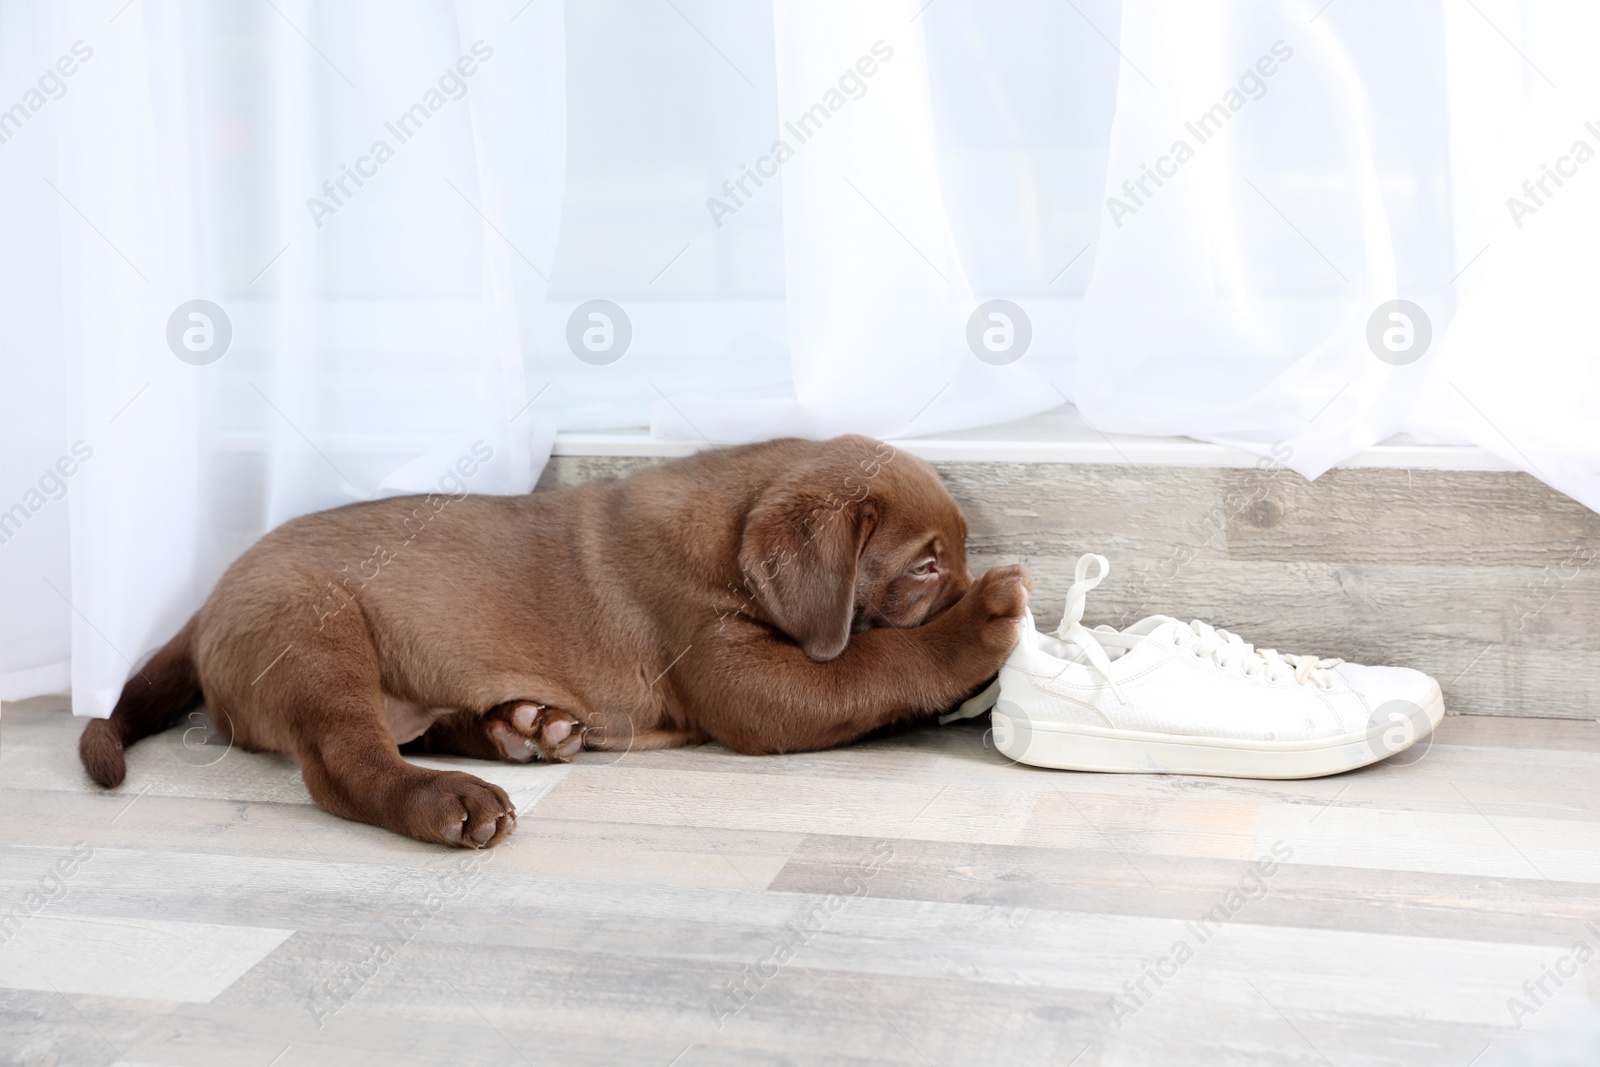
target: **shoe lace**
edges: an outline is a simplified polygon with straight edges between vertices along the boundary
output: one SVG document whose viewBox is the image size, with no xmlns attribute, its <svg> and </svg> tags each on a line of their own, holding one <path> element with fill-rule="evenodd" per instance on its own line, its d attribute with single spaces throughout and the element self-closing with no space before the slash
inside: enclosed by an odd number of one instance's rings
<svg viewBox="0 0 1600 1067">
<path fill-rule="evenodd" d="M 1269 680 L 1278 681 L 1290 678 L 1297 684 L 1329 689 L 1333 683 L 1327 672 L 1344 661 L 1308 655 L 1284 654 L 1272 649 L 1259 649 L 1227 630 L 1194 619 L 1188 626 L 1197 658 L 1211 658 L 1220 667 L 1238 666 L 1249 677 L 1264 673 Z M 1085 554 L 1077 561 L 1062 620 L 1055 633 L 1056 638 L 1081 650 L 1088 663 L 1103 677 L 1120 703 L 1127 702 L 1112 676 L 1111 660 L 1104 647 L 1105 641 L 1125 647 L 1131 645 L 1122 634 L 1088 629 L 1082 623 L 1088 593 L 1102 583 L 1111 571 L 1109 560 L 1100 554 Z"/>
<path fill-rule="evenodd" d="M 1345 661 L 1305 655 L 1281 654 L 1272 649 L 1258 649 L 1231 632 L 1194 619 L 1187 627 L 1197 658 L 1210 658 L 1223 668 L 1238 664 L 1249 677 L 1264 672 L 1271 681 L 1291 677 L 1296 684 L 1332 688 L 1327 671 Z M 1112 661 L 1105 648 L 1106 643 L 1127 651 L 1146 640 L 1145 635 L 1117 632 L 1106 626 L 1093 631 L 1082 625 L 1088 593 L 1100 585 L 1109 574 L 1112 566 L 1103 554 L 1083 554 L 1076 563 L 1073 583 L 1069 588 L 1062 620 L 1052 636 L 1081 651 L 1084 660 L 1104 679 L 1120 704 L 1128 704 L 1112 673 Z M 955 711 L 940 718 L 941 724 L 983 713 L 995 705 L 1001 688 L 997 679 Z M 1181 629 L 1174 640 L 1178 645 L 1186 643 Z"/>
<path fill-rule="evenodd" d="M 1342 663 L 1342 659 L 1292 654 L 1282 654 L 1273 649 L 1258 649 L 1230 631 L 1212 626 L 1199 620 L 1189 623 L 1189 630 L 1194 636 L 1193 647 L 1197 658 L 1211 658 L 1218 666 L 1226 668 L 1238 665 L 1246 675 L 1251 676 L 1264 672 L 1271 681 L 1279 681 L 1291 676 L 1296 685 L 1313 685 L 1323 689 L 1332 688 L 1332 681 L 1326 672 Z"/>
<path fill-rule="evenodd" d="M 1107 683 L 1120 704 L 1126 705 L 1127 701 L 1112 675 L 1110 658 L 1095 633 L 1082 625 L 1088 593 L 1097 587 L 1109 575 L 1111 568 L 1108 558 L 1098 554 L 1083 554 L 1078 560 L 1075 568 L 1073 584 L 1069 588 L 1063 617 L 1054 635 L 1057 639 L 1081 650 L 1089 663 Z M 1091 564 L 1096 565 L 1098 571 L 1091 576 L 1089 569 Z"/>
</svg>

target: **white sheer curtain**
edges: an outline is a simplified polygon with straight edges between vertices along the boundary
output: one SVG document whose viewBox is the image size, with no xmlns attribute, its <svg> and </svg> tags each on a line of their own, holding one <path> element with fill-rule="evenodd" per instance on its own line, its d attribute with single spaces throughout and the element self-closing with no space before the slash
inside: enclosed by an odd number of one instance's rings
<svg viewBox="0 0 1600 1067">
<path fill-rule="evenodd" d="M 1132 0 L 1124 5 L 1121 50 L 1129 56 L 1120 74 L 1104 217 L 1082 326 L 1078 402 L 1088 418 L 1107 431 L 1184 434 L 1268 450 L 1274 441 L 1293 449 L 1292 465 L 1311 475 L 1400 429 L 1402 369 L 1375 358 L 1364 337 L 1367 317 L 1378 304 L 1399 295 L 1394 243 L 1381 190 L 1367 91 L 1354 55 L 1361 43 L 1335 30 L 1331 15 L 1311 23 L 1309 6 L 1285 3 L 1184 4 L 1175 0 Z"/>
<path fill-rule="evenodd" d="M 1461 272 L 1460 310 L 1451 322 L 1410 427 L 1436 440 L 1471 440 L 1596 510 L 1600 508 L 1600 362 L 1593 311 L 1600 288 L 1600 75 L 1587 46 L 1600 37 L 1600 10 L 1590 3 L 1519 5 L 1502 1 L 1481 12 L 1509 33 L 1517 49 L 1508 49 L 1477 12 L 1449 7 L 1446 19 L 1455 228 Z"/>
<path fill-rule="evenodd" d="M 7 419 L 27 423 L 8 434 L 7 490 L 32 483 L 81 442 L 61 496 L 33 512 L 24 487 L 5 542 L 7 697 L 71 687 L 76 712 L 106 715 L 135 663 L 175 632 L 228 562 L 267 529 L 304 512 L 396 492 L 516 492 L 530 489 L 553 440 L 553 423 L 529 407 L 517 309 L 542 302 L 556 242 L 565 169 L 562 5 L 537 2 L 519 15 L 461 0 L 454 9 L 372 3 L 331 8 L 300 0 L 244 7 L 145 0 L 121 10 L 75 3 L 7 9 L 0 35 L 28 41 L 6 68 L 34 81 L 63 57 L 76 57 L 62 93 L 9 133 L 3 185 L 49 213 L 48 221 L 18 220 L 40 253 L 56 252 L 57 307 L 27 310 L 6 328 Z M 54 413 L 35 407 L 51 390 L 15 396 L 18 368 L 32 358 L 49 361 L 63 379 Z M 69 611 L 70 674 L 42 626 L 63 635 L 57 601 Z M 218 347 L 181 356 L 170 340 L 189 328 Z M 182 310 L 193 300 L 210 301 L 193 320 Z"/>
<path fill-rule="evenodd" d="M 1058 405 L 1064 397 L 1051 393 L 1047 360 L 994 364 L 975 358 L 966 334 L 976 304 L 946 198 L 932 95 L 929 49 L 917 2 L 861 4 L 858 0 L 773 0 L 779 128 L 765 167 L 782 186 L 786 294 L 793 388 L 789 396 L 736 400 L 710 396 L 663 398 L 652 410 L 652 426 L 659 434 L 738 442 L 788 434 L 818 437 L 850 432 L 905 436 L 997 422 Z"/>
<path fill-rule="evenodd" d="M 1594 5 L 1548 0 L 1374 6 L 1248 1 L 1197 6 L 1171 0 L 1130 0 L 1122 5 L 1121 70 L 1105 195 L 1120 201 L 1103 219 L 1080 335 L 1077 401 L 1086 417 L 1104 431 L 1187 435 L 1277 454 L 1308 477 L 1399 431 L 1427 442 L 1480 445 L 1592 507 L 1600 508 L 1600 439 L 1592 413 L 1600 401 L 1600 373 L 1588 313 L 1599 280 L 1594 252 L 1600 185 L 1579 161 L 1600 152 L 1600 84 L 1583 48 L 1600 26 Z M 1421 308 L 1433 336 L 1409 358 L 1378 359 L 1368 330 L 1380 305 L 1400 298 Z M 1172 153 L 1180 140 L 1193 152 L 1164 184 L 1129 193 L 1123 183 Z M 1221 103 L 1217 130 L 1193 125 Z M 1558 165 L 1561 173 L 1530 193 L 1524 187 Z"/>
<path fill-rule="evenodd" d="M 1401 5 L 1279 0 L 1076 0 L 774 0 L 384 2 L 12 2 L 0 6 L 0 459 L 0 673 L 7 698 L 72 687 L 79 712 L 104 713 L 135 662 L 177 628 L 225 565 L 266 529 L 305 511 L 404 490 L 524 491 L 537 475 L 555 430 L 651 425 L 658 434 L 725 441 L 851 430 L 892 437 L 979 426 L 1074 402 L 1100 431 L 1193 436 L 1274 454 L 1309 476 L 1392 434 L 1485 447 L 1595 508 L 1600 506 L 1600 468 L 1592 426 L 1600 379 L 1588 326 L 1600 213 L 1600 88 L 1584 50 L 1599 27 L 1591 6 L 1564 0 L 1443 0 Z M 219 307 L 232 335 L 221 358 L 179 350 L 196 299 Z M 1428 341 L 1384 350 L 1385 330 Z"/>
</svg>

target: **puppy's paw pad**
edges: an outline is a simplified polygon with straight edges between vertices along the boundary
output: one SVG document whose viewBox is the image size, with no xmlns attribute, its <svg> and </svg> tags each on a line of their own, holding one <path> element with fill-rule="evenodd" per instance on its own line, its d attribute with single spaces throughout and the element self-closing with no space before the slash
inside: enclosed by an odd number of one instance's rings
<svg viewBox="0 0 1600 1067">
<path fill-rule="evenodd" d="M 524 763 L 534 759 L 539 755 L 537 747 L 532 737 L 522 734 L 503 721 L 491 721 L 488 725 L 488 731 L 498 748 L 502 759 L 511 762 Z"/>
<path fill-rule="evenodd" d="M 584 725 L 569 713 L 533 702 L 513 702 L 491 710 L 487 715 L 489 732 L 505 760 L 522 764 L 538 758 L 550 762 L 568 762 L 583 748 Z"/>
</svg>

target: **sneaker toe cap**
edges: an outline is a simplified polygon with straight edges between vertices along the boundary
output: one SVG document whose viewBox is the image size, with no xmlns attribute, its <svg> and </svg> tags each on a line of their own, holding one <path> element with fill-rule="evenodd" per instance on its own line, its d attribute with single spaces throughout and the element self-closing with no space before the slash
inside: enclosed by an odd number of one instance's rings
<svg viewBox="0 0 1600 1067">
<path fill-rule="evenodd" d="M 1419 712 L 1424 712 L 1438 699 L 1439 685 L 1431 676 L 1415 669 L 1386 666 L 1373 666 L 1345 663 L 1333 669 L 1363 700 L 1373 714 L 1391 704 L 1413 705 Z M 1413 713 L 1407 710 L 1406 715 L 1410 718 Z"/>
</svg>

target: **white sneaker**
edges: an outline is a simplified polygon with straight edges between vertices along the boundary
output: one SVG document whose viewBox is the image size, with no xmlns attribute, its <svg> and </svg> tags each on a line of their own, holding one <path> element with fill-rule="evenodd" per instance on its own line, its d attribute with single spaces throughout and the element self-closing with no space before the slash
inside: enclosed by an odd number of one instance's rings
<svg viewBox="0 0 1600 1067">
<path fill-rule="evenodd" d="M 1272 779 L 1305 778 L 1337 773 L 1386 759 L 1428 737 L 1445 713 L 1439 683 L 1420 671 L 1261 651 L 1225 630 L 1156 614 L 1119 631 L 1105 625 L 1089 630 L 1081 624 L 1087 596 L 1111 571 L 1106 557 L 1091 554 L 1080 557 L 1060 628 L 1052 635 L 1038 634 L 1030 612 L 1023 620 L 1021 638 L 989 688 L 940 721 L 975 716 L 992 707 L 993 738 L 998 749 L 1013 760 L 1042 767 L 1088 771 L 1174 773 Z"/>
</svg>

